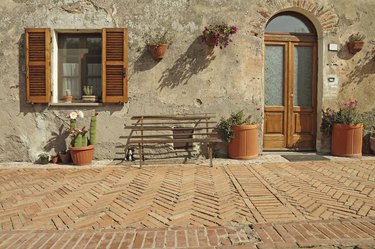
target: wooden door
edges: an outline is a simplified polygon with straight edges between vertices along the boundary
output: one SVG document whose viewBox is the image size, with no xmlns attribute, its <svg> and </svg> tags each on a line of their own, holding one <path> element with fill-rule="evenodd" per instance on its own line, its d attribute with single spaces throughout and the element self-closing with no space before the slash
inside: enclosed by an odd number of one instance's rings
<svg viewBox="0 0 375 249">
<path fill-rule="evenodd" d="M 315 150 L 316 128 L 316 42 L 314 37 L 307 36 L 277 35 L 266 35 L 265 46 L 265 111 L 264 134 L 264 149 L 286 149 L 309 150 Z"/>
</svg>

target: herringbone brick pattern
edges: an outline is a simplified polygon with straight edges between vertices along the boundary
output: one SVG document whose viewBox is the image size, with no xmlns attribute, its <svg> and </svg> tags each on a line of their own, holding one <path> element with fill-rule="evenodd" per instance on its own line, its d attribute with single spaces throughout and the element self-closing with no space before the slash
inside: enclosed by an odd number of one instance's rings
<svg viewBox="0 0 375 249">
<path fill-rule="evenodd" d="M 0 230 L 35 229 L 55 230 L 72 229 L 92 229 L 133 227 L 140 228 L 144 227 L 191 226 L 208 226 L 232 224 L 249 224 L 255 221 L 251 212 L 243 201 L 242 197 L 237 193 L 230 180 L 223 169 L 202 167 L 151 167 L 140 170 L 130 168 L 108 167 L 110 168 L 82 169 L 34 169 L 0 170 Z"/>
<path fill-rule="evenodd" d="M 284 199 L 307 219 L 322 219 L 345 218 L 375 217 L 375 163 L 372 161 L 359 161 L 333 162 L 329 163 L 321 162 L 317 162 L 289 163 L 280 165 L 274 164 L 266 164 L 246 167 L 255 174 L 261 176 L 270 186 L 270 188 L 276 190 L 275 194 L 280 199 Z"/>
</svg>

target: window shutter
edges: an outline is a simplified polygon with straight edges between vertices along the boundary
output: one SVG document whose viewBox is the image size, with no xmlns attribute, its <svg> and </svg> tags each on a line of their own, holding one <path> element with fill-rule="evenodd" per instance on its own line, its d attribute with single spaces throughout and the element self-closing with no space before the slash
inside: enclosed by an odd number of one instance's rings
<svg viewBox="0 0 375 249">
<path fill-rule="evenodd" d="M 122 103 L 128 101 L 128 83 L 127 79 L 128 71 L 128 42 L 127 29 L 112 28 L 103 29 L 102 48 L 102 97 L 104 103 Z"/>
<path fill-rule="evenodd" d="M 26 30 L 26 67 L 27 73 L 26 77 L 27 89 L 27 102 L 32 103 L 49 103 L 51 95 L 51 77 L 50 62 L 51 58 L 50 29 L 40 29 L 30 28 Z"/>
</svg>

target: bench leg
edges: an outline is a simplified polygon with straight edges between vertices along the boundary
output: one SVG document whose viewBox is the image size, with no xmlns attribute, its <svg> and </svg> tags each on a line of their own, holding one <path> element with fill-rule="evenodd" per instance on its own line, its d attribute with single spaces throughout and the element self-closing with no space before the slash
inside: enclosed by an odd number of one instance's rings
<svg viewBox="0 0 375 249">
<path fill-rule="evenodd" d="M 138 146 L 139 144 L 139 167 L 142 168 L 143 153 L 143 150 L 141 145 L 139 142 Z"/>
<path fill-rule="evenodd" d="M 207 144 L 208 153 L 210 161 L 210 167 L 213 167 L 213 163 L 212 150 L 211 144 Z"/>
</svg>

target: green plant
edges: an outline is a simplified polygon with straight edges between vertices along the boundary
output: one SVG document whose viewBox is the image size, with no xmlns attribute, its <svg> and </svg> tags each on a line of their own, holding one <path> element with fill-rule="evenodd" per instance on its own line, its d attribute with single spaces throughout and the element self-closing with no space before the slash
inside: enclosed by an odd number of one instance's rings
<svg viewBox="0 0 375 249">
<path fill-rule="evenodd" d="M 93 86 L 85 85 L 83 88 L 84 95 L 92 95 L 93 93 Z"/>
<path fill-rule="evenodd" d="M 65 92 L 66 97 L 67 96 L 71 96 L 71 90 L 70 89 L 66 89 Z"/>
<path fill-rule="evenodd" d="M 93 145 L 96 144 L 96 119 L 97 113 L 91 118 L 90 125 L 90 138 L 89 135 L 89 130 L 84 127 L 82 129 L 76 128 L 77 117 L 78 118 L 79 117 L 83 118 L 83 113 L 80 111 L 76 112 L 71 112 L 69 116 L 70 118 L 70 135 L 72 139 L 71 142 L 71 146 L 74 147 L 85 147 L 89 145 Z"/>
<path fill-rule="evenodd" d="M 350 34 L 349 41 L 350 42 L 359 42 L 364 40 L 365 39 L 365 35 L 363 35 L 358 32 L 356 33 L 355 33 L 351 35 Z"/>
<path fill-rule="evenodd" d="M 220 137 L 223 141 L 228 143 L 234 138 L 234 134 L 231 126 L 238 125 L 248 124 L 252 124 L 256 123 L 251 121 L 251 116 L 245 116 L 244 111 L 245 110 L 241 110 L 237 112 L 232 112 L 229 118 L 228 119 L 222 118 L 216 128 Z"/>
<path fill-rule="evenodd" d="M 171 38 L 167 35 L 168 31 L 163 32 L 165 33 L 156 33 L 155 36 L 151 36 L 151 34 L 146 40 L 146 44 L 149 45 L 158 45 L 165 44 L 172 45 Z"/>
<path fill-rule="evenodd" d="M 351 125 L 355 125 L 363 123 L 363 118 L 362 114 L 359 113 L 357 109 L 358 105 L 358 101 L 349 99 L 348 101 L 344 103 L 342 107 L 337 111 L 332 110 L 331 108 L 326 108 L 328 109 L 322 111 L 322 122 L 320 128 L 324 135 L 330 136 L 332 132 L 332 127 L 334 123 L 341 124 Z"/>
<path fill-rule="evenodd" d="M 231 36 L 235 34 L 237 32 L 238 28 L 235 26 L 231 26 L 227 24 L 223 23 L 221 24 L 215 24 L 207 26 L 205 28 L 203 31 L 203 41 L 207 43 L 207 42 L 214 41 L 216 46 L 220 47 L 220 49 L 222 49 L 228 46 L 230 42 L 232 42 Z"/>
<path fill-rule="evenodd" d="M 45 152 L 42 153 L 38 155 L 40 158 L 48 158 L 49 160 L 49 154 Z"/>
</svg>

